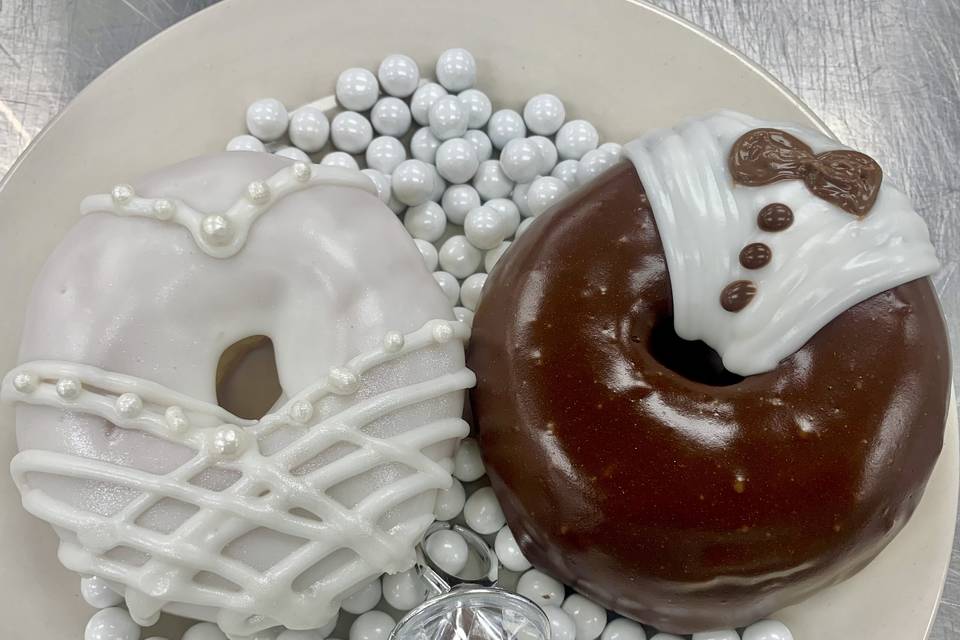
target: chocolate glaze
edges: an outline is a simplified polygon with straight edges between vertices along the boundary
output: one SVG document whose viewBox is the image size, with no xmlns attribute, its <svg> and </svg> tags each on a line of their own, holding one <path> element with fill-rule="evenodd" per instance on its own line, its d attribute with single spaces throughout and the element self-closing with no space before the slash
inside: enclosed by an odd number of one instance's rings
<svg viewBox="0 0 960 640">
<path fill-rule="evenodd" d="M 782 231 L 788 228 L 793 224 L 794 216 L 792 211 L 789 206 L 781 203 L 773 203 L 763 207 L 758 215 L 757 225 L 761 230 L 769 232 L 777 232 Z"/>
<path fill-rule="evenodd" d="M 787 179 L 801 179 L 812 193 L 851 214 L 861 217 L 869 213 L 877 197 L 882 181 L 882 169 L 870 156 L 851 150 L 835 150 L 815 155 L 809 146 L 791 134 L 778 129 L 760 128 L 746 133 L 734 143 L 729 158 L 731 173 L 735 181 L 747 186 L 760 186 Z"/>
<path fill-rule="evenodd" d="M 681 633 L 743 626 L 858 571 L 886 545 L 914 511 L 941 447 L 948 396 L 949 362 L 943 317 L 929 279 L 920 279 L 874 296 L 841 314 L 774 371 L 744 378 L 707 370 L 716 364 L 694 343 L 656 346 L 667 354 L 701 354 L 685 364 L 719 387 L 697 382 L 666 367 L 650 352 L 651 335 L 671 335 L 671 292 L 660 238 L 638 177 L 630 163 L 621 163 L 544 215 L 502 258 L 488 280 L 473 326 L 468 362 L 479 378 L 471 397 L 489 477 L 523 552 L 535 566 L 573 586 L 605 606 L 668 631 Z"/>
<path fill-rule="evenodd" d="M 772 257 L 772 252 L 769 246 L 763 243 L 756 242 L 746 245 L 741 251 L 739 255 L 739 262 L 744 268 L 753 270 L 761 268 L 769 264 Z"/>
</svg>

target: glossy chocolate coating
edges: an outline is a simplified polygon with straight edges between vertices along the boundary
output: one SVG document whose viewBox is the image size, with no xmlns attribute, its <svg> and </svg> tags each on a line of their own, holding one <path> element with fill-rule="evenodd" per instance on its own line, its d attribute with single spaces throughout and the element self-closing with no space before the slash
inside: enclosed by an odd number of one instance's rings
<svg viewBox="0 0 960 640">
<path fill-rule="evenodd" d="M 523 552 L 534 565 L 620 613 L 678 633 L 743 626 L 859 570 L 885 546 L 914 511 L 941 448 L 948 396 L 949 360 L 943 317 L 929 279 L 920 279 L 872 297 L 841 314 L 774 371 L 745 378 L 715 371 L 702 343 L 661 344 L 672 331 L 670 289 L 661 242 L 642 187 L 631 164 L 621 163 L 547 213 L 508 251 L 491 274 L 473 324 L 468 364 L 479 377 L 471 398 L 489 477 Z M 686 368 L 725 386 L 710 386 L 674 372 Z M 660 363 L 674 357 L 673 370 Z"/>
</svg>

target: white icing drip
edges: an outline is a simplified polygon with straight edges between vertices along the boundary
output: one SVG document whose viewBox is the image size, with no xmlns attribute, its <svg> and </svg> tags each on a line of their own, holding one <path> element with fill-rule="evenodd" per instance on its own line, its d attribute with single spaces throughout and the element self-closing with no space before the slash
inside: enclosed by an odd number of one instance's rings
<svg viewBox="0 0 960 640">
<path fill-rule="evenodd" d="M 243 247 L 253 223 L 272 207 L 276 201 L 288 195 L 319 185 L 341 186 L 357 188 L 377 196 L 376 186 L 362 173 L 346 169 L 297 162 L 281 169 L 267 179 L 254 181 L 247 185 L 243 196 L 222 213 L 200 212 L 181 200 L 170 198 L 144 198 L 136 196 L 130 185 L 117 185 L 110 193 L 87 196 L 81 203 L 81 213 L 107 212 L 122 216 L 144 217 L 179 224 L 188 230 L 199 247 L 211 257 L 226 258 L 234 255 Z"/>
<path fill-rule="evenodd" d="M 469 338 L 469 328 L 461 323 L 435 319 L 408 335 L 390 331 L 380 348 L 355 358 L 291 398 L 259 421 L 241 420 L 218 407 L 144 380 L 74 363 L 42 361 L 24 363 L 6 375 L 0 388 L 4 400 L 75 410 L 99 416 L 123 428 L 138 430 L 195 449 L 196 455 L 165 476 L 69 454 L 33 449 L 20 452 L 10 466 L 27 511 L 76 536 L 62 536 L 60 558 L 68 568 L 126 585 L 126 602 L 135 619 L 150 620 L 168 603 L 187 603 L 219 609 L 217 622 L 229 635 L 246 636 L 279 623 L 296 628 L 318 628 L 335 614 L 343 593 L 373 574 L 404 571 L 414 563 L 413 543 L 433 518 L 428 514 L 403 522 L 384 532 L 376 523 L 394 507 L 428 490 L 448 488 L 452 482 L 450 471 L 423 452 L 424 448 L 467 435 L 468 425 L 458 418 L 441 419 L 383 439 L 368 434 L 361 427 L 406 407 L 471 387 L 476 377 L 465 367 L 432 379 L 383 392 L 360 401 L 311 425 L 302 436 L 269 457 L 260 453 L 259 442 L 278 428 L 310 421 L 315 404 L 332 394 L 356 392 L 368 370 L 438 343 Z M 36 473 L 118 484 L 141 492 L 112 517 L 104 517 L 65 503 L 30 485 L 30 474 Z M 262 573 L 220 551 L 232 541 L 260 527 L 304 539 L 306 543 Z M 401 463 L 415 472 L 373 492 L 349 509 L 325 493 L 333 486 L 385 463 Z M 199 511 L 168 535 L 137 525 L 137 518 L 166 497 L 199 507 Z M 319 561 L 342 548 L 354 551 L 356 558 L 306 591 L 294 591 L 293 580 Z M 210 467 L 240 472 L 240 480 L 221 492 L 190 484 L 189 480 Z M 308 473 L 294 476 L 290 471 L 340 441 L 358 449 Z M 136 568 L 104 555 L 118 545 L 148 553 L 150 561 Z M 237 592 L 196 584 L 192 578 L 205 570 L 241 586 Z M 63 380 L 76 381 L 79 392 L 67 399 L 55 390 Z M 296 507 L 315 513 L 319 521 L 290 513 Z"/>
<path fill-rule="evenodd" d="M 724 111 L 684 122 L 671 129 L 655 130 L 624 146 L 646 189 L 664 248 L 672 289 L 676 334 L 688 340 L 703 340 L 720 354 L 727 369 L 743 376 L 771 370 L 806 343 L 816 332 L 843 311 L 877 293 L 935 272 L 939 266 L 924 221 L 916 213 L 905 196 L 885 177 L 873 209 L 861 220 L 812 194 L 800 180 L 786 180 L 758 188 L 734 184 L 728 170 L 728 155 L 735 141 L 746 132 L 763 126 L 785 130 L 811 146 L 815 153 L 846 148 L 826 136 L 794 125 L 761 121 L 735 112 Z M 724 286 L 742 278 L 755 282 L 758 290 L 754 299 L 739 313 L 726 312 L 718 302 Z M 757 225 L 757 214 L 770 203 L 784 203 L 794 211 L 794 224 L 781 232 L 763 232 Z M 747 270 L 738 262 L 739 251 L 752 242 L 762 242 L 772 249 L 772 261 L 762 269 Z"/>
</svg>

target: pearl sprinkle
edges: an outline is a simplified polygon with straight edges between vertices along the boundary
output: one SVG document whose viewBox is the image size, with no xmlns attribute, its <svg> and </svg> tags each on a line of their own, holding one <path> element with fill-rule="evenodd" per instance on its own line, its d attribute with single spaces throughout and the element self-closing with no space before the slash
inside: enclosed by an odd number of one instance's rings
<svg viewBox="0 0 960 640">
<path fill-rule="evenodd" d="M 170 430 L 176 433 L 182 433 L 186 431 L 189 426 L 189 422 L 182 408 L 178 406 L 170 406 L 165 412 L 164 418 L 167 425 Z"/>
<path fill-rule="evenodd" d="M 348 369 L 342 368 L 332 368 L 328 375 L 328 380 L 332 391 L 339 395 L 349 395 L 355 393 L 359 386 L 359 379 L 357 375 Z"/>
<path fill-rule="evenodd" d="M 31 393 L 36 390 L 39 381 L 36 375 L 28 372 L 21 372 L 16 374 L 13 380 L 13 385 L 16 390 L 21 393 Z"/>
<path fill-rule="evenodd" d="M 131 392 L 127 392 L 119 396 L 115 403 L 115 408 L 119 416 L 130 419 L 137 417 L 141 412 L 143 408 L 143 401 L 139 396 Z"/>
<path fill-rule="evenodd" d="M 201 230 L 204 237 L 211 245 L 218 246 L 222 246 L 228 244 L 232 236 L 232 228 L 230 222 L 225 216 L 218 214 L 213 214 L 205 217 L 201 224 Z"/>
<path fill-rule="evenodd" d="M 290 419 L 297 424 L 306 424 L 314 414 L 313 404 L 306 400 L 298 400 L 292 404 L 289 411 Z"/>
<path fill-rule="evenodd" d="M 56 384 L 56 393 L 62 398 L 68 400 L 75 400 L 80 394 L 82 387 L 80 381 L 75 378 L 67 377 L 58 380 Z"/>
<path fill-rule="evenodd" d="M 383 344 L 385 351 L 389 353 L 397 353 L 404 347 L 405 341 L 404 335 L 397 331 L 390 331 L 385 335 Z"/>
<path fill-rule="evenodd" d="M 243 435 L 239 428 L 232 425 L 224 425 L 216 430 L 213 437 L 213 447 L 217 454 L 224 457 L 235 457 L 242 452 L 243 446 Z"/>
<path fill-rule="evenodd" d="M 111 199 L 118 205 L 124 205 L 131 201 L 135 195 L 133 187 L 127 184 L 117 184 L 111 191 Z"/>
</svg>

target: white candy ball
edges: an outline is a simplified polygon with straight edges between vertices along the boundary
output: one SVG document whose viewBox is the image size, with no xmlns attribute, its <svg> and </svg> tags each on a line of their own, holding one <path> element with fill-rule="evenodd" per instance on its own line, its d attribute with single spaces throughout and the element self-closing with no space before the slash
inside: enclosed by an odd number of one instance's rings
<svg viewBox="0 0 960 640">
<path fill-rule="evenodd" d="M 166 640 L 168 639 L 158 636 L 150 636 L 152 637 L 145 639 L 148 640 Z"/>
<path fill-rule="evenodd" d="M 505 174 L 499 161 L 495 160 L 488 160 L 480 163 L 472 184 L 478 192 L 483 200 L 506 197 L 512 192 L 514 185 L 513 181 Z"/>
<path fill-rule="evenodd" d="M 439 262 L 442 269 L 460 279 L 466 278 L 477 271 L 482 261 L 482 253 L 469 242 L 464 235 L 455 235 L 447 239 L 441 246 L 439 250 Z"/>
<path fill-rule="evenodd" d="M 98 609 L 103 609 L 120 605 L 123 601 L 123 596 L 112 589 L 105 580 L 97 576 L 88 576 L 81 579 L 81 594 L 84 600 L 91 606 Z"/>
<path fill-rule="evenodd" d="M 610 142 L 599 145 L 598 150 L 603 151 L 614 157 L 617 161 L 623 157 L 623 152 L 622 145 L 613 142 Z"/>
<path fill-rule="evenodd" d="M 494 147 L 501 149 L 512 139 L 521 138 L 526 137 L 526 129 L 522 117 L 516 111 L 508 109 L 501 109 L 491 115 L 488 124 L 487 131 L 490 139 Z"/>
<path fill-rule="evenodd" d="M 434 511 L 436 519 L 440 521 L 447 521 L 452 519 L 461 513 L 465 502 L 465 491 L 463 486 L 458 480 L 453 479 L 451 487 L 447 489 L 438 491 Z M 456 316 L 456 310 L 466 308 L 458 307 L 454 310 Z M 457 315 L 457 319 L 462 322 L 461 318 Z"/>
<path fill-rule="evenodd" d="M 410 128 L 412 119 L 409 107 L 404 101 L 394 97 L 386 97 L 379 100 L 374 106 L 371 112 L 371 123 L 375 130 L 382 135 L 398 137 L 405 135 Z"/>
<path fill-rule="evenodd" d="M 358 170 L 359 166 L 355 158 L 346 152 L 340 151 L 335 151 L 327 154 L 323 157 L 320 164 L 324 166 L 338 167 L 342 168 Z"/>
<path fill-rule="evenodd" d="M 422 161 L 413 159 L 401 162 L 395 169 L 391 177 L 392 181 L 391 187 L 394 195 L 399 201 L 409 206 L 415 206 L 428 201 L 435 187 L 431 166 Z"/>
<path fill-rule="evenodd" d="M 527 193 L 527 201 L 531 216 L 538 216 L 564 197 L 570 191 L 567 186 L 561 179 L 550 176 L 536 178 L 531 184 Z"/>
<path fill-rule="evenodd" d="M 646 632 L 641 624 L 632 620 L 625 618 L 618 618 L 609 622 L 605 627 L 601 635 L 602 640 L 647 640 Z"/>
<path fill-rule="evenodd" d="M 471 88 L 476 83 L 477 68 L 475 59 L 469 51 L 461 48 L 453 48 L 445 51 L 439 56 L 435 69 L 435 74 L 440 84 L 450 91 L 460 91 Z"/>
<path fill-rule="evenodd" d="M 118 607 L 112 607 L 100 610 L 91 617 L 86 626 L 84 634 L 84 640 L 138 640 L 141 636 L 141 628 L 132 619 L 126 610 Z"/>
<path fill-rule="evenodd" d="M 369 167 L 388 175 L 392 173 L 400 163 L 406 159 L 406 151 L 404 146 L 397 138 L 385 135 L 373 139 L 368 146 L 365 153 L 366 162 Z"/>
<path fill-rule="evenodd" d="M 190 627 L 182 636 L 182 640 L 227 640 L 226 636 L 216 624 L 208 622 L 201 622 Z"/>
<path fill-rule="evenodd" d="M 383 203 L 389 205 L 392 195 L 390 178 L 379 170 L 367 168 L 360 171 L 365 175 L 373 182 L 377 190 L 378 196 Z"/>
<path fill-rule="evenodd" d="M 336 115 L 331 124 L 331 138 L 334 146 L 343 151 L 354 154 L 363 152 L 373 139 L 373 129 L 367 118 L 357 112 L 345 111 Z"/>
<path fill-rule="evenodd" d="M 440 174 L 435 165 L 427 164 L 433 179 L 433 188 L 429 197 L 430 200 L 436 203 L 440 203 L 443 195 L 448 187 L 447 183 Z"/>
<path fill-rule="evenodd" d="M 423 127 L 415 132 L 411 139 L 410 143 L 411 153 L 412 157 L 423 162 L 432 164 L 435 160 L 436 152 L 442 142 L 435 137 L 428 127 Z"/>
<path fill-rule="evenodd" d="M 463 138 L 454 138 L 443 142 L 437 150 L 435 162 L 437 170 L 443 178 L 452 183 L 459 184 L 469 181 L 475 174 L 479 166 L 479 161 L 476 150 L 472 144 Z"/>
<path fill-rule="evenodd" d="M 446 217 L 441 206 L 431 201 L 427 201 L 418 205 L 412 206 L 406 211 L 404 218 L 404 225 L 411 237 L 431 242 L 436 242 L 442 237 L 446 229 Z"/>
<path fill-rule="evenodd" d="M 285 146 L 275 151 L 274 154 L 278 156 L 288 158 L 296 161 L 310 163 L 311 159 L 305 152 L 298 148 L 291 146 Z"/>
<path fill-rule="evenodd" d="M 651 640 L 686 640 L 683 637 L 668 633 L 662 632 L 656 634 L 649 639 Z"/>
<path fill-rule="evenodd" d="M 372 72 L 363 68 L 351 68 L 341 72 L 336 83 L 335 93 L 338 103 L 345 109 L 355 111 L 364 111 L 370 109 L 376 102 L 379 95 L 379 85 L 376 78 Z"/>
<path fill-rule="evenodd" d="M 423 602 L 426 597 L 427 586 L 423 579 L 418 575 L 415 569 L 410 569 L 397 574 L 383 576 L 383 596 L 387 604 L 400 611 L 409 611 Z"/>
<path fill-rule="evenodd" d="M 416 238 L 414 241 L 418 248 L 424 261 L 424 263 L 428 271 L 432 272 L 436 270 L 438 266 L 438 252 L 434 245 L 430 242 L 424 239 Z"/>
<path fill-rule="evenodd" d="M 469 89 L 458 94 L 459 99 L 467 109 L 469 114 L 468 125 L 471 129 L 478 129 L 484 126 L 488 121 L 492 112 L 492 104 L 488 96 L 484 93 L 475 89 Z"/>
<path fill-rule="evenodd" d="M 612 167 L 618 161 L 616 157 L 598 148 L 588 152 L 580 159 L 576 177 L 578 185 L 585 185 Z"/>
<path fill-rule="evenodd" d="M 341 608 L 348 613 L 359 615 L 371 610 L 378 604 L 381 598 L 382 590 L 381 580 L 378 578 L 372 580 L 362 588 L 346 598 L 342 601 Z"/>
<path fill-rule="evenodd" d="M 576 640 L 594 640 L 600 636 L 606 626 L 607 618 L 606 610 L 590 600 L 579 594 L 572 594 L 563 602 L 562 609 L 572 617 L 576 626 Z"/>
<path fill-rule="evenodd" d="M 381 611 L 370 611 L 361 615 L 354 621 L 349 630 L 349 640 L 387 640 L 396 623 L 392 617 Z"/>
<path fill-rule="evenodd" d="M 558 159 L 558 153 L 555 145 L 549 138 L 539 135 L 526 138 L 537 145 L 540 151 L 543 160 L 542 161 L 539 170 L 538 175 L 548 175 L 557 163 Z"/>
<path fill-rule="evenodd" d="M 495 249 L 508 235 L 507 221 L 497 210 L 486 206 L 481 206 L 470 211 L 467 215 L 463 224 L 464 228 L 464 235 L 471 244 L 478 249 L 485 250 Z M 473 308 L 465 304 L 469 308 Z"/>
<path fill-rule="evenodd" d="M 518 210 L 524 218 L 532 216 L 527 198 L 530 185 L 530 183 L 525 183 L 523 184 L 517 184 L 511 194 L 511 199 L 518 208 Z"/>
<path fill-rule="evenodd" d="M 506 237 L 508 238 L 514 235 L 520 223 L 521 217 L 519 209 L 513 201 L 505 198 L 496 198 L 486 202 L 485 206 L 492 208 L 500 214 L 504 222 Z"/>
<path fill-rule="evenodd" d="M 518 572 L 525 571 L 531 567 L 530 563 L 524 556 L 509 527 L 505 526 L 497 533 L 494 545 L 495 552 L 502 565 L 508 570 Z"/>
<path fill-rule="evenodd" d="M 504 241 L 496 248 L 486 252 L 484 259 L 484 266 L 485 270 L 488 274 L 492 272 L 493 269 L 502 256 L 503 256 L 512 244 L 510 241 Z"/>
<path fill-rule="evenodd" d="M 411 100 L 410 109 L 413 119 L 419 124 L 423 126 L 428 125 L 429 119 L 429 108 L 436 100 L 448 94 L 447 90 L 437 83 L 431 82 L 418 87 Z"/>
<path fill-rule="evenodd" d="M 505 524 L 505 517 L 493 491 L 491 487 L 483 487 L 474 492 L 466 501 L 463 512 L 466 523 L 474 531 L 483 535 L 495 533 Z"/>
<path fill-rule="evenodd" d="M 482 294 L 482 290 L 487 278 L 487 273 L 475 273 L 465 279 L 461 286 L 461 302 L 463 306 L 472 311 L 476 311 L 478 305 Z"/>
<path fill-rule="evenodd" d="M 500 162 L 504 173 L 513 181 L 519 183 L 530 182 L 539 175 L 543 159 L 540 148 L 536 143 L 524 138 L 517 138 L 507 142 L 500 153 Z"/>
<path fill-rule="evenodd" d="M 518 581 L 516 588 L 517 593 L 531 600 L 540 606 L 554 606 L 558 607 L 562 605 L 565 597 L 565 586 L 555 579 L 535 569 L 531 569 L 523 574 Z"/>
<path fill-rule="evenodd" d="M 293 111 L 288 128 L 288 134 L 291 141 L 295 146 L 309 153 L 317 152 L 328 142 L 330 130 L 330 124 L 326 114 L 318 108 L 306 106 Z"/>
<path fill-rule="evenodd" d="M 454 224 L 463 225 L 468 213 L 481 205 L 480 197 L 476 190 L 470 185 L 459 184 L 448 187 L 442 198 L 441 203 L 449 221 Z"/>
<path fill-rule="evenodd" d="M 574 159 L 568 159 L 560 162 L 554 167 L 550 174 L 552 176 L 561 179 L 571 190 L 577 187 L 577 177 L 579 166 L 579 161 Z"/>
<path fill-rule="evenodd" d="M 456 320 L 468 326 L 472 326 L 474 316 L 474 312 L 462 306 L 454 307 L 454 313 Z M 462 504 L 461 509 L 462 511 Z"/>
<path fill-rule="evenodd" d="M 246 111 L 246 125 L 250 134 L 265 142 L 276 140 L 283 136 L 287 129 L 289 118 L 287 110 L 281 102 L 273 98 L 265 98 L 253 102 Z"/>
<path fill-rule="evenodd" d="M 438 284 L 452 306 L 456 305 L 459 299 L 460 287 L 458 280 L 450 273 L 443 271 L 435 271 L 432 275 Z"/>
<path fill-rule="evenodd" d="M 523 113 L 524 122 L 531 132 L 541 135 L 551 135 L 557 132 L 563 124 L 566 116 L 565 108 L 562 102 L 557 96 L 550 94 L 540 94 L 529 99 L 524 108 Z"/>
<path fill-rule="evenodd" d="M 326 636 L 321 634 L 319 630 L 295 630 L 285 629 L 276 636 L 276 640 L 325 640 Z"/>
<path fill-rule="evenodd" d="M 417 88 L 420 77 L 419 69 L 415 61 L 408 56 L 401 54 L 393 54 L 386 57 L 379 66 L 377 76 L 381 86 L 386 93 L 392 96 L 403 98 L 412 95 Z"/>
<path fill-rule="evenodd" d="M 532 217 L 528 217 L 521 222 L 519 226 L 515 235 L 515 239 L 520 238 L 533 223 L 537 219 Z"/>
<path fill-rule="evenodd" d="M 597 148 L 599 141 L 599 135 L 595 127 L 585 120 L 574 120 L 564 124 L 557 133 L 555 143 L 559 154 L 562 159 L 580 159 L 586 152 Z"/>
<path fill-rule="evenodd" d="M 550 640 L 576 640 L 576 626 L 572 618 L 558 606 L 547 605 L 542 608 L 547 617 L 550 625 Z"/>
<path fill-rule="evenodd" d="M 458 479 L 464 482 L 471 482 L 477 480 L 485 474 L 485 468 L 482 460 L 478 443 L 474 438 L 467 437 L 462 440 L 454 456 L 454 468 L 453 475 Z"/>
<path fill-rule="evenodd" d="M 253 136 L 248 134 L 243 134 L 230 139 L 226 146 L 226 151 L 240 151 L 261 152 L 265 151 L 265 145 L 260 140 Z"/>
<path fill-rule="evenodd" d="M 691 640 L 741 640 L 740 635 L 734 630 L 716 630 L 712 631 L 693 633 Z M 605 636 L 602 640 L 608 640 Z"/>
<path fill-rule="evenodd" d="M 492 144 L 487 134 L 479 130 L 468 130 L 463 137 L 471 143 L 477 151 L 478 159 L 482 162 L 489 160 L 492 156 Z"/>
<path fill-rule="evenodd" d="M 434 136 L 441 140 L 462 137 L 468 129 L 469 113 L 467 109 L 456 96 L 447 95 L 439 98 L 431 105 L 428 114 L 429 127 Z"/>
<path fill-rule="evenodd" d="M 469 548 L 463 536 L 453 530 L 440 530 L 432 533 L 425 543 L 425 551 L 432 561 L 441 569 L 451 575 L 456 576 L 464 569 L 469 557 Z"/>
<path fill-rule="evenodd" d="M 742 637 L 743 640 L 793 640 L 793 636 L 789 629 L 781 622 L 776 620 L 763 620 L 748 626 L 744 631 Z"/>
</svg>

